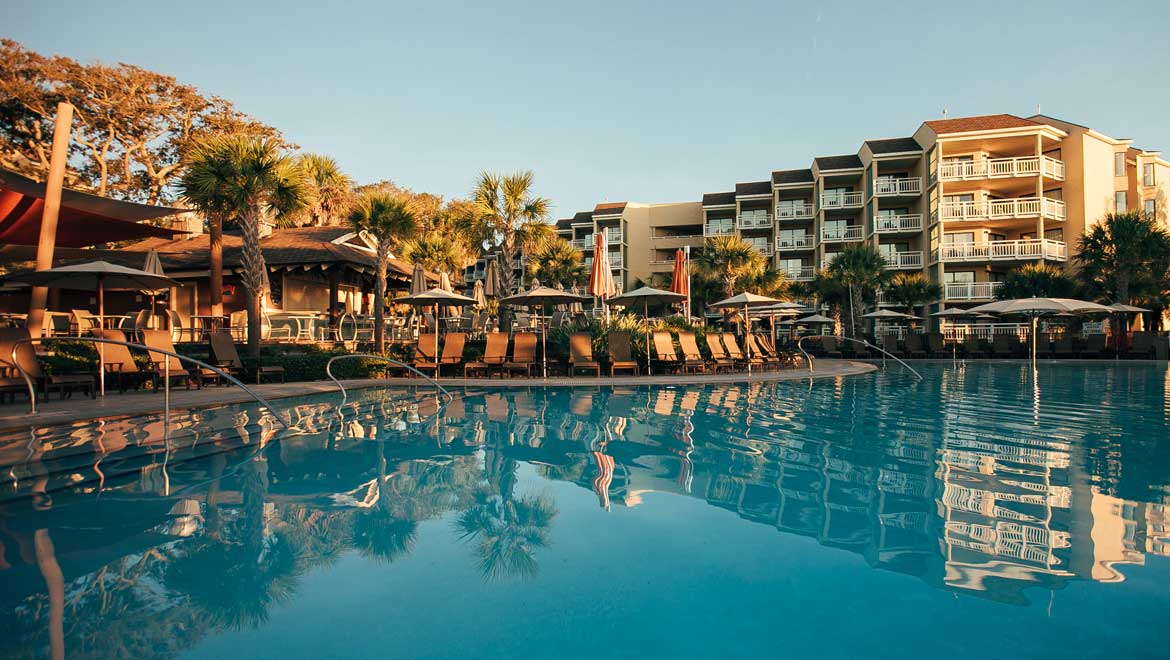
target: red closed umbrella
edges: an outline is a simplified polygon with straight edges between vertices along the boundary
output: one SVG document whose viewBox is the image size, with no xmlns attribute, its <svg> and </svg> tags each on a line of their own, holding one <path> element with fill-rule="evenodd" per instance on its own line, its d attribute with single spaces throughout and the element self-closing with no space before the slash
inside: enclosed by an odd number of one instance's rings
<svg viewBox="0 0 1170 660">
<path fill-rule="evenodd" d="M 617 292 L 613 279 L 611 267 L 608 255 L 608 247 L 604 231 L 599 231 L 595 233 L 594 259 L 588 286 L 588 293 L 602 300 L 604 307 L 607 299 L 615 296 Z"/>
</svg>

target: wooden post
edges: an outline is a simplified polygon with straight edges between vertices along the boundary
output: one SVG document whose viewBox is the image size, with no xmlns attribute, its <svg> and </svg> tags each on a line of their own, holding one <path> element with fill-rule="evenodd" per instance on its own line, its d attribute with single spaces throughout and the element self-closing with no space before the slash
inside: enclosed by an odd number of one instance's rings
<svg viewBox="0 0 1170 660">
<path fill-rule="evenodd" d="M 340 314 L 338 298 L 341 275 L 341 266 L 335 266 L 329 270 L 328 276 L 329 280 L 328 290 L 329 300 L 329 327 L 333 328 L 337 327 Z"/>
<path fill-rule="evenodd" d="M 35 270 L 40 271 L 52 268 L 65 171 L 67 163 L 74 107 L 68 103 L 62 102 L 58 104 L 52 143 L 52 147 L 36 256 Z M 48 287 L 33 287 L 30 297 L 30 303 L 27 326 L 34 339 L 42 336 L 47 308 Z"/>
</svg>

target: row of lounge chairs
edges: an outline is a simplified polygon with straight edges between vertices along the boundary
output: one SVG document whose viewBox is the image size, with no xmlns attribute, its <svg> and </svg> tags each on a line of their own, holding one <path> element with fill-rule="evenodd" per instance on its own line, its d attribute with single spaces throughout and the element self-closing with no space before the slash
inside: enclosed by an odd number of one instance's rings
<svg viewBox="0 0 1170 660">
<path fill-rule="evenodd" d="M 662 371 L 678 373 L 704 373 L 746 368 L 767 369 L 798 366 L 798 358 L 794 353 L 777 351 L 766 335 L 749 335 L 746 339 L 750 357 L 741 348 L 733 333 L 710 333 L 706 335 L 707 357 L 700 349 L 694 333 L 683 331 L 675 335 L 666 331 L 655 331 L 652 335 L 651 360 Z M 440 355 L 435 334 L 420 334 L 412 366 L 420 372 L 440 375 L 445 371 L 458 373 L 461 369 L 463 377 L 498 375 L 502 377 L 512 375 L 533 376 L 540 365 L 537 334 L 528 332 L 506 333 L 488 333 L 483 356 L 465 361 L 466 333 L 447 333 Z M 639 376 L 643 367 L 633 356 L 630 334 L 625 332 L 609 332 L 604 359 L 594 355 L 592 336 L 586 332 L 570 334 L 567 374 L 571 376 L 584 372 L 600 376 L 604 368 L 612 376 L 624 371 Z"/>
<path fill-rule="evenodd" d="M 970 335 L 957 345 L 947 343 L 941 333 L 920 334 L 908 334 L 901 340 L 895 335 L 886 335 L 874 344 L 893 355 L 903 358 L 950 358 L 954 356 L 969 358 L 998 358 L 1002 359 L 1023 358 L 1030 355 L 1031 347 L 1027 340 L 1012 334 L 995 334 L 990 341 Z M 1038 358 L 1092 358 L 1123 357 L 1143 359 L 1157 358 L 1156 337 L 1153 333 L 1135 333 L 1130 343 L 1117 355 L 1113 348 L 1107 346 L 1105 335 L 1088 335 L 1083 341 L 1065 333 L 1056 337 L 1041 333 L 1036 348 Z M 805 347 L 814 355 L 829 357 L 869 358 L 880 357 L 880 352 L 871 350 L 859 344 L 826 337 L 804 343 Z"/>
</svg>

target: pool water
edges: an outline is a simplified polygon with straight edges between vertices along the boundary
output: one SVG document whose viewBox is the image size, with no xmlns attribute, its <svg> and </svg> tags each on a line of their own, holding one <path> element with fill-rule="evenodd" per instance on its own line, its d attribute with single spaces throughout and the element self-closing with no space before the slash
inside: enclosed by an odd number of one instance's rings
<svg viewBox="0 0 1170 660">
<path fill-rule="evenodd" d="M 286 434 L 248 405 L 193 413 L 165 447 L 147 437 L 154 419 L 124 420 L 36 434 L 50 452 L 28 451 L 0 508 L 0 657 L 185 658 L 810 657 L 1166 657 L 1170 634 L 1170 374 L 1164 364 L 1047 364 L 1036 373 L 1016 363 L 923 364 L 921 382 L 901 369 L 833 380 L 738 385 L 469 390 L 442 408 L 426 390 L 365 390 L 339 411 L 332 396 L 290 401 L 300 433 Z"/>
</svg>

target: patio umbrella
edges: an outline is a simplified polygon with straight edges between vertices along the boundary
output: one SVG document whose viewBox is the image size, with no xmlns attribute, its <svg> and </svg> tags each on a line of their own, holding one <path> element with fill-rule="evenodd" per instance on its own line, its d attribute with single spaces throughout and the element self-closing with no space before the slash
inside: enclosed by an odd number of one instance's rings
<svg viewBox="0 0 1170 660">
<path fill-rule="evenodd" d="M 751 374 L 751 342 L 746 341 L 746 336 L 750 331 L 750 318 L 748 314 L 749 309 L 769 306 L 784 302 L 777 299 L 747 292 L 745 292 L 709 305 L 709 307 L 717 309 L 743 309 L 745 322 L 745 344 L 747 349 L 748 365 L 747 374 Z"/>
<path fill-rule="evenodd" d="M 686 296 L 689 303 L 689 275 L 686 260 L 686 255 L 681 248 L 676 251 L 670 291 Z M 688 304 L 685 313 L 686 317 L 690 318 L 691 312 Z"/>
<path fill-rule="evenodd" d="M 167 277 L 102 261 L 95 261 L 14 275 L 7 279 L 36 286 L 82 290 L 96 290 L 98 294 L 98 318 L 104 317 L 104 291 L 109 290 L 149 290 L 167 288 L 179 285 L 176 281 Z M 104 350 L 99 342 L 99 358 L 103 363 L 99 367 L 101 393 L 104 397 Z"/>
<path fill-rule="evenodd" d="M 615 296 L 617 292 L 612 275 L 612 271 L 608 255 L 608 247 L 604 230 L 595 233 L 594 257 L 588 285 L 588 294 L 601 299 L 606 318 L 608 321 L 608 310 L 607 299 Z"/>
<path fill-rule="evenodd" d="M 930 316 L 942 319 L 973 318 L 980 316 L 979 314 L 974 314 L 968 310 L 956 307 L 952 307 L 932 314 Z M 957 335 L 951 339 L 952 349 L 952 359 L 957 361 L 957 341 L 958 337 Z"/>
<path fill-rule="evenodd" d="M 1152 310 L 1122 303 L 1113 303 L 1107 306 L 1121 315 L 1126 315 L 1132 313 L 1138 313 L 1149 312 Z M 1123 327 L 1123 331 L 1118 334 L 1118 345 L 1115 351 L 1115 357 L 1119 359 L 1122 342 L 1126 335 L 1126 331 Z"/>
<path fill-rule="evenodd" d="M 484 280 L 484 292 L 486 297 L 497 297 L 502 295 L 502 282 L 499 274 L 498 263 L 494 260 L 488 260 L 486 267 Z"/>
<path fill-rule="evenodd" d="M 424 269 L 421 264 L 414 264 L 409 291 L 410 295 L 423 293 L 427 291 L 427 288 Z"/>
<path fill-rule="evenodd" d="M 970 309 L 971 314 L 988 313 L 1003 315 L 1020 315 L 1029 317 L 1031 322 L 1031 357 L 1034 368 L 1036 363 L 1037 336 L 1037 319 L 1041 316 L 1054 315 L 1060 313 L 1082 314 L 1089 313 L 1110 313 L 1114 310 L 1094 302 L 1063 298 L 1022 298 L 997 301 L 977 306 Z"/>
<path fill-rule="evenodd" d="M 486 304 L 485 288 L 482 280 L 476 280 L 474 284 L 471 297 L 476 300 L 475 307 L 482 309 Z"/>
<path fill-rule="evenodd" d="M 544 316 L 547 304 L 568 304 L 574 302 L 579 302 L 588 298 L 573 293 L 548 287 L 534 286 L 532 289 L 500 299 L 501 303 L 514 306 L 539 306 Z M 547 365 L 546 324 L 541 320 L 542 370 L 543 376 L 547 378 Z"/>
<path fill-rule="evenodd" d="M 668 304 L 675 303 L 686 298 L 684 294 L 644 286 L 612 299 L 612 304 L 630 307 L 639 303 L 643 306 L 644 320 L 649 319 L 648 310 L 650 304 Z M 646 331 L 646 347 L 647 373 L 650 374 L 650 332 Z"/>
<path fill-rule="evenodd" d="M 148 273 L 164 277 L 166 276 L 159 257 L 157 251 L 151 249 L 148 253 L 142 270 Z M 169 287 L 160 289 L 147 289 L 142 292 L 150 296 L 150 312 L 152 319 L 155 314 L 155 300 L 156 296 L 164 292 L 169 291 Z"/>
<path fill-rule="evenodd" d="M 770 318 L 770 329 L 771 339 L 773 343 L 776 341 L 776 328 L 777 324 L 776 319 L 777 316 L 800 316 L 799 310 L 804 306 L 798 303 L 785 301 L 772 305 L 756 308 L 755 313 L 761 316 L 766 315 Z"/>
<path fill-rule="evenodd" d="M 434 288 L 423 292 L 412 294 L 398 298 L 395 302 L 419 307 L 428 306 L 456 306 L 460 307 L 468 305 L 475 304 L 475 299 L 438 288 Z M 439 355 L 438 349 L 441 330 L 441 319 L 436 319 L 436 340 L 435 355 L 436 377 L 438 377 Z"/>
<path fill-rule="evenodd" d="M 445 272 L 441 272 L 439 280 L 438 287 L 444 291 L 453 292 L 454 288 L 452 287 L 449 275 Z M 460 310 L 455 307 L 448 307 L 445 311 L 446 316 L 449 317 L 454 314 L 458 314 Z"/>
<path fill-rule="evenodd" d="M 862 318 L 885 319 L 918 320 L 921 318 L 916 316 L 895 311 L 886 309 L 881 309 L 874 312 L 862 315 Z"/>
</svg>

